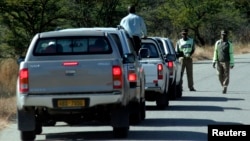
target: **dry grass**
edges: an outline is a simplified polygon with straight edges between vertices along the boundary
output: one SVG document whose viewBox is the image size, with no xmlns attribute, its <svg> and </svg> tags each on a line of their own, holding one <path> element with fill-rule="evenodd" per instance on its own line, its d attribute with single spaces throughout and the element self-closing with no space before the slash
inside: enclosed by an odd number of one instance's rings
<svg viewBox="0 0 250 141">
<path fill-rule="evenodd" d="M 13 117 L 15 117 L 16 113 L 16 100 L 15 98 L 16 80 L 18 72 L 18 67 L 15 60 L 11 59 L 3 59 L 5 60 L 0 60 L 0 109 L 0 130 L 6 127 Z M 212 59 L 213 53 L 213 47 L 206 47 L 200 48 L 202 47 L 197 47 L 195 52 L 193 56 L 194 57 L 194 61 L 208 59 Z M 235 54 L 241 54 L 250 53 L 250 44 L 246 45 L 240 44 L 234 47 L 234 50 Z"/>
<path fill-rule="evenodd" d="M 196 47 L 195 53 L 193 55 L 194 61 L 203 60 L 210 60 L 214 57 L 213 56 L 214 47 L 208 46 L 204 47 Z M 245 44 L 247 45 L 241 44 L 236 44 L 238 45 L 234 45 L 234 53 L 237 54 L 243 54 L 250 53 L 250 44 Z"/>
<path fill-rule="evenodd" d="M 14 116 L 15 118 L 16 110 L 16 100 L 15 96 L 16 84 L 16 80 L 17 76 L 18 68 L 16 61 L 13 59 L 3 59 L 5 60 L 0 60 L 0 130 L 7 126 L 9 122 Z"/>
<path fill-rule="evenodd" d="M 1 98 L 0 101 L 0 105 L 1 109 L 0 114 L 0 130 L 4 128 L 8 125 L 9 121 L 15 117 L 16 113 L 16 98 L 14 97 L 11 97 L 7 98 Z"/>
<path fill-rule="evenodd" d="M 16 60 L 8 58 L 9 59 L 0 60 L 0 97 L 4 97 L 5 98 L 10 97 L 15 95 L 15 93 L 16 87 L 15 87 L 17 75 L 18 73 L 18 66 L 16 62 Z"/>
<path fill-rule="evenodd" d="M 196 49 L 193 55 L 193 57 L 194 61 L 203 60 L 205 60 L 212 59 L 213 55 L 213 47 L 207 47 L 203 48 L 199 47 L 196 47 Z"/>
</svg>

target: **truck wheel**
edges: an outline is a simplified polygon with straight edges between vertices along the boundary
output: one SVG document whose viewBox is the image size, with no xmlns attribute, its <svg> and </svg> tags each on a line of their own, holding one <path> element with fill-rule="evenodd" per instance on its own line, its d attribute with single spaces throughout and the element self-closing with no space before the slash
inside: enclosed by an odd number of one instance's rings
<svg viewBox="0 0 250 141">
<path fill-rule="evenodd" d="M 182 88 L 181 84 L 178 84 L 176 90 L 176 94 L 177 98 L 181 98 L 182 96 Z"/>
<path fill-rule="evenodd" d="M 176 82 L 175 80 L 172 85 L 170 83 L 169 89 L 170 87 L 169 92 L 170 96 L 170 100 L 175 100 L 177 97 L 177 91 L 176 93 L 177 89 Z"/>
<path fill-rule="evenodd" d="M 35 134 L 41 134 L 42 132 L 42 127 L 41 123 L 36 123 L 35 132 Z"/>
<path fill-rule="evenodd" d="M 130 110 L 129 119 L 129 123 L 132 125 L 136 125 L 140 123 L 141 121 L 141 106 L 139 102 L 131 102 L 130 105 Z"/>
<path fill-rule="evenodd" d="M 113 133 L 114 137 L 119 138 L 123 138 L 127 137 L 127 136 L 129 129 L 129 115 L 130 117 L 129 104 L 128 106 L 124 106 L 118 105 L 114 107 L 113 108 L 115 109 L 111 109 L 110 119 L 111 117 L 110 123 L 113 128 Z"/>
<path fill-rule="evenodd" d="M 129 127 L 113 127 L 113 134 L 115 138 L 126 138 L 128 135 Z"/>
<path fill-rule="evenodd" d="M 156 105 L 157 109 L 163 110 L 167 107 L 169 100 L 168 102 L 166 93 L 162 94 L 159 94 L 159 95 L 156 101 Z"/>
<path fill-rule="evenodd" d="M 131 113 L 129 119 L 130 117 L 129 121 L 130 119 L 130 124 L 132 125 L 136 125 L 140 123 L 141 121 L 141 113 L 139 112 L 137 113 Z"/>
<path fill-rule="evenodd" d="M 146 116 L 146 106 L 145 101 L 141 101 L 140 105 L 141 104 L 140 109 L 141 111 L 140 110 L 141 116 L 141 120 L 145 120 Z"/>
<path fill-rule="evenodd" d="M 35 140 L 35 138 L 36 136 L 34 131 L 21 131 L 21 137 L 22 141 L 31 141 Z"/>
</svg>

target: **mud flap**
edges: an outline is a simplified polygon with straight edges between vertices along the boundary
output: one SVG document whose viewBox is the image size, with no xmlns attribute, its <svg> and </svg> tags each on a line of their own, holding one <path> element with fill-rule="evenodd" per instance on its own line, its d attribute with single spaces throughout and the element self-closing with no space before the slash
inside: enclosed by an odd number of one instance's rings
<svg viewBox="0 0 250 141">
<path fill-rule="evenodd" d="M 35 115 L 34 110 L 24 111 L 26 110 L 18 110 L 17 113 L 17 119 L 18 125 L 18 129 L 22 131 L 34 131 L 35 129 Z"/>
</svg>

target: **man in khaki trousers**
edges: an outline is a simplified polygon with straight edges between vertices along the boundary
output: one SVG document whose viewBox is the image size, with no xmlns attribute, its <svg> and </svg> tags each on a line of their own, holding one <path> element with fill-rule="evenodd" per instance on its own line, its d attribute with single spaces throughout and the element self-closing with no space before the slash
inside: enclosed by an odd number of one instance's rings
<svg viewBox="0 0 250 141">
<path fill-rule="evenodd" d="M 188 83 L 188 87 L 190 91 L 196 91 L 193 86 L 194 85 L 193 78 L 193 62 L 192 57 L 191 57 L 195 50 L 195 44 L 193 39 L 189 37 L 188 36 L 188 29 L 183 29 L 181 33 L 182 37 L 182 38 L 177 41 L 176 46 L 176 52 L 180 62 L 182 66 L 181 74 L 183 78 L 183 75 L 186 68 L 186 70 Z"/>
<path fill-rule="evenodd" d="M 224 30 L 222 30 L 221 33 L 221 39 L 217 40 L 215 44 L 213 60 L 213 68 L 216 68 L 216 62 L 217 64 L 217 72 L 221 86 L 222 86 L 222 93 L 225 94 L 227 93 L 227 88 L 229 83 L 230 69 L 232 69 L 234 66 L 234 61 L 233 48 L 232 43 L 228 41 L 228 31 Z"/>
</svg>

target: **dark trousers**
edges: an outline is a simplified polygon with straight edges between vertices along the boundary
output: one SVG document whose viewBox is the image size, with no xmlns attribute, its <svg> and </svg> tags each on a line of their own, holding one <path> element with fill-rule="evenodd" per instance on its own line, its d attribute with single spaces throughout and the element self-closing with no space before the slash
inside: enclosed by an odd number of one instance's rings
<svg viewBox="0 0 250 141">
<path fill-rule="evenodd" d="M 133 36 L 133 38 L 135 45 L 135 49 L 137 56 L 139 51 L 139 50 L 141 47 L 141 38 L 138 36 Z"/>
</svg>

